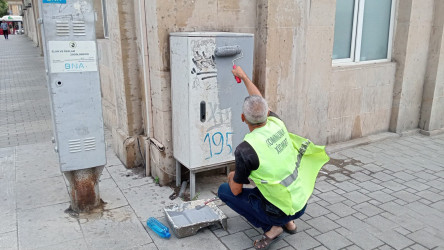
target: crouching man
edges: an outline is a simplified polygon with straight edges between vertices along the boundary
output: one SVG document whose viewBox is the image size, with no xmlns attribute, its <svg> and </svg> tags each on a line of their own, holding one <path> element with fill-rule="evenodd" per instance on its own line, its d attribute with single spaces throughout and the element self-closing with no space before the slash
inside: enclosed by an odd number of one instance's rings
<svg viewBox="0 0 444 250">
<path fill-rule="evenodd" d="M 262 228 L 264 232 L 260 240 L 256 240 L 252 245 L 257 249 L 265 249 L 280 239 L 284 231 L 291 234 L 296 233 L 296 225 L 293 221 L 303 215 L 306 208 L 307 202 L 313 191 L 317 175 L 320 169 L 329 159 L 325 152 L 324 147 L 316 146 L 308 140 L 288 132 L 284 123 L 277 115 L 269 110 L 267 103 L 259 91 L 239 65 L 232 71 L 233 75 L 242 79 L 249 94 L 243 105 L 242 121 L 246 123 L 250 131 L 245 137 L 243 142 L 236 147 L 235 154 L 236 169 L 228 175 L 228 182 L 221 185 L 218 191 L 218 196 L 231 208 L 244 217 L 254 226 Z M 243 184 L 250 184 L 249 177 L 256 184 L 255 188 L 243 188 Z"/>
</svg>

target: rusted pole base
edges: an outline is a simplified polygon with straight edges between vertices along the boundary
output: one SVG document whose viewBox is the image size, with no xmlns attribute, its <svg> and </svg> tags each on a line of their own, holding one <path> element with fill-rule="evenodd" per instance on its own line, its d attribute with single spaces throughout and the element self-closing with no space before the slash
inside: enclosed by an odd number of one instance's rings
<svg viewBox="0 0 444 250">
<path fill-rule="evenodd" d="M 69 190 L 70 190 L 71 208 L 74 211 L 79 213 L 83 212 L 87 212 L 92 210 L 100 206 L 101 202 L 99 190 L 99 179 L 104 166 L 99 166 L 101 167 L 97 167 L 86 169 L 78 170 L 63 172 L 68 180 L 70 185 Z"/>
</svg>

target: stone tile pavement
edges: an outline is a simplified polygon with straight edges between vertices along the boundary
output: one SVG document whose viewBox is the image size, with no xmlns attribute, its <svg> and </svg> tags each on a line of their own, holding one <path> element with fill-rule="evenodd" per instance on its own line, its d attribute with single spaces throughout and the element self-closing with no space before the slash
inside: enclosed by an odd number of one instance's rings
<svg viewBox="0 0 444 250">
<path fill-rule="evenodd" d="M 0 47 L 2 51 L 0 55 L 0 147 L 4 147 L 36 143 L 46 140 L 52 136 L 52 125 L 50 121 L 50 114 L 48 90 L 46 86 L 46 81 L 43 57 L 40 56 L 39 48 L 35 47 L 24 35 L 11 35 L 7 41 L 1 36 L 0 43 Z"/>
<path fill-rule="evenodd" d="M 174 236 L 167 240 L 159 237 L 145 226 L 146 218 L 153 216 L 166 223 L 162 211 L 163 206 L 183 202 L 178 199 L 170 200 L 169 196 L 174 192 L 170 187 L 156 185 L 151 177 L 144 177 L 142 168 L 126 170 L 108 144 L 107 151 L 108 162 L 103 171 L 100 181 L 100 194 L 105 203 L 104 210 L 96 213 L 73 216 L 64 211 L 69 207 L 68 184 L 59 169 L 56 155 L 48 133 L 40 139 L 36 138 L 31 141 L 16 136 L 0 137 L 5 141 L 0 146 L 0 249 L 252 249 L 252 240 L 258 238 L 262 232 L 254 228 L 224 204 L 217 203 L 229 218 L 227 231 L 215 226 L 201 230 L 195 236 L 179 239 Z M 444 135 L 428 137 L 418 134 L 413 134 L 341 150 L 331 154 L 331 160 L 320 172 L 314 193 L 309 201 L 306 212 L 297 222 L 298 234 L 288 235 L 282 240 L 274 244 L 272 249 L 444 249 Z M 24 86 L 21 90 L 11 82 L 0 81 L 1 98 L 16 98 L 17 103 L 41 102 L 41 107 L 49 106 L 42 93 L 39 99 L 26 99 L 33 95 L 22 95 L 27 83 L 18 83 Z M 211 198 L 219 185 L 226 177 L 222 175 L 197 175 L 197 190 L 200 199 Z M 29 57 L 38 56 L 38 52 L 24 36 L 11 36 L 10 42 L 17 43 L 17 49 L 28 50 Z M 23 104 L 16 111 L 4 108 L 3 103 L 0 107 L 0 117 L 4 117 L 5 112 L 16 112 L 12 117 L 29 116 L 29 107 Z M 1 131 L 9 130 L 7 121 L 0 125 Z M 46 115 L 42 122 L 50 125 L 50 117 Z M 5 41 L 0 40 L 0 47 L 5 46 Z M 39 86 L 46 91 L 45 84 Z M 43 132 L 49 128 L 41 126 Z M 107 132 L 107 142 L 111 138 Z"/>
</svg>

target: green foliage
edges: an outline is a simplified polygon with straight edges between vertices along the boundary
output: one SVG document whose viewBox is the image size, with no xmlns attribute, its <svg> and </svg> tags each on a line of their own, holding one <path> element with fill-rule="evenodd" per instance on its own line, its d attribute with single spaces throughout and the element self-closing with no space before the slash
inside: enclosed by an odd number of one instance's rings
<svg viewBox="0 0 444 250">
<path fill-rule="evenodd" d="M 9 14 L 8 11 L 8 5 L 6 1 L 4 0 L 0 0 L 0 18 L 4 16 Z"/>
<path fill-rule="evenodd" d="M 192 200 L 195 201 L 193 200 L 197 200 L 200 194 L 200 192 L 198 192 Z"/>
</svg>

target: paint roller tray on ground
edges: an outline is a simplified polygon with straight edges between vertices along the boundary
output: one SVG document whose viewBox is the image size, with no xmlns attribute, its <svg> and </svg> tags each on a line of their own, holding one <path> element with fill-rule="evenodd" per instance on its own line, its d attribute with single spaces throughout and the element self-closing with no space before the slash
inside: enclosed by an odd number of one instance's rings
<svg viewBox="0 0 444 250">
<path fill-rule="evenodd" d="M 173 205 L 165 207 L 164 210 L 166 218 L 173 231 L 178 238 L 182 238 L 196 234 L 198 230 L 216 224 L 220 224 L 226 231 L 227 227 L 227 217 L 212 201 L 205 206 L 203 200 L 192 201 L 183 203 L 179 205 Z"/>
</svg>

